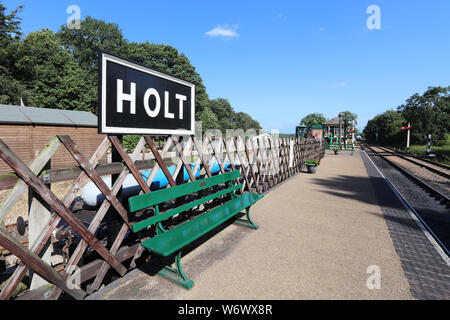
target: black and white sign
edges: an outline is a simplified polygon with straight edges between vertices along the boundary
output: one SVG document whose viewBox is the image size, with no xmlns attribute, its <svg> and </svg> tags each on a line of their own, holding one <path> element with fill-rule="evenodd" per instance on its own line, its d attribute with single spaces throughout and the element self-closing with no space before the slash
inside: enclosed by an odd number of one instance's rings
<svg viewBox="0 0 450 320">
<path fill-rule="evenodd" d="M 165 134 L 193 135 L 195 130 L 194 126 L 195 120 L 195 85 L 190 83 L 131 62 L 105 53 L 101 53 L 101 60 L 99 80 L 99 100 L 98 125 L 99 133 L 108 134 Z"/>
</svg>

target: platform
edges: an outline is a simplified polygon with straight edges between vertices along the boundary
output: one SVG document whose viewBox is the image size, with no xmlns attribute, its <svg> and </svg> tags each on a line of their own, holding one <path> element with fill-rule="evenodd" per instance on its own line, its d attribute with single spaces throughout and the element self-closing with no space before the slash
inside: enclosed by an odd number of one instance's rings
<svg viewBox="0 0 450 320">
<path fill-rule="evenodd" d="M 316 174 L 301 173 L 273 189 L 252 208 L 252 218 L 261 227 L 255 231 L 231 224 L 183 257 L 183 270 L 196 282 L 190 292 L 158 276 L 154 276 L 145 268 L 137 269 L 93 294 L 88 299 L 241 299 L 249 300 L 276 299 L 449 299 L 450 269 L 417 223 L 402 206 L 379 173 L 364 153 L 356 151 L 354 157 L 347 151 L 335 156 L 333 152 L 328 152 Z M 376 275 L 374 270 L 379 270 L 380 282 L 372 281 Z"/>
</svg>

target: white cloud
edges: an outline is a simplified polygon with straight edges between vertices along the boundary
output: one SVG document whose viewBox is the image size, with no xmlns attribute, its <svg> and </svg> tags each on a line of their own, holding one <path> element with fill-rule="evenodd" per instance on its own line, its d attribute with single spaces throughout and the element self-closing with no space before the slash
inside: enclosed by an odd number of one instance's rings
<svg viewBox="0 0 450 320">
<path fill-rule="evenodd" d="M 325 31 L 325 28 L 323 27 L 319 27 L 318 31 L 321 32 Z"/>
<path fill-rule="evenodd" d="M 342 82 L 338 85 L 341 87 L 346 87 L 347 85 L 347 83 L 346 82 Z"/>
<path fill-rule="evenodd" d="M 215 28 L 205 33 L 205 35 L 213 37 L 221 36 L 222 37 L 238 37 L 239 35 L 237 32 L 237 25 L 233 25 L 231 28 L 227 26 L 220 26 L 220 25 Z"/>
</svg>

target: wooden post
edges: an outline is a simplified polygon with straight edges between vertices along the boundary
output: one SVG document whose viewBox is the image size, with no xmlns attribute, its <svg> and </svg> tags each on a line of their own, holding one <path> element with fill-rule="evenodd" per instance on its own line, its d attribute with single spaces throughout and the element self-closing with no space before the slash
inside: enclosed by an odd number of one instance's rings
<svg viewBox="0 0 450 320">
<path fill-rule="evenodd" d="M 42 200 L 42 199 L 30 186 L 28 189 L 28 202 L 29 208 L 28 219 L 29 223 L 28 240 L 28 245 L 31 250 L 32 245 L 43 231 L 50 220 L 51 216 L 50 210 L 51 210 L 50 206 Z M 49 283 L 38 275 L 32 270 L 30 270 L 30 280 L 31 278 L 30 290 L 36 289 Z M 49 238 L 44 246 L 44 248 L 41 259 L 48 264 L 51 265 L 51 254 L 52 250 L 50 238 Z M 42 170 L 48 170 L 51 166 L 51 160 L 49 160 Z M 47 187 L 51 188 L 50 184 L 45 183 Z"/>
<path fill-rule="evenodd" d="M 60 144 L 59 139 L 55 136 L 49 143 L 41 152 L 38 157 L 29 164 L 29 168 L 34 174 L 38 174 L 48 162 L 57 150 Z M 27 188 L 27 184 L 20 179 L 14 186 L 14 187 L 8 194 L 7 198 L 2 201 L 0 205 L 0 223 L 15 204 L 23 195 Z"/>
<path fill-rule="evenodd" d="M 18 243 L 6 232 L 0 229 L 0 245 L 4 247 L 10 251 L 24 263 L 34 270 L 45 279 L 54 284 L 65 291 L 76 299 L 81 299 L 85 296 L 85 292 L 78 288 L 70 288 L 67 282 L 67 279 L 60 275 L 59 273 L 44 262 L 35 254 L 28 250 L 19 243 Z"/>
<path fill-rule="evenodd" d="M 81 223 L 56 195 L 49 190 L 41 180 L 34 175 L 31 171 L 9 148 L 0 138 L 0 156 L 16 173 L 23 180 L 39 194 L 45 202 L 47 202 L 57 214 L 69 224 L 73 229 L 76 232 L 98 252 L 119 274 L 124 275 L 126 272 L 126 268 L 113 257 L 110 253 L 90 231 Z"/>
<path fill-rule="evenodd" d="M 0 300 L 4 300 L 9 299 L 25 275 L 29 268 L 24 262 L 20 262 L 16 269 L 8 280 L 0 293 Z M 60 216 L 53 214 L 51 220 L 39 237 L 32 246 L 32 251 L 35 255 L 42 251 L 44 245 L 62 218 L 58 217 Z M 90 178 L 82 171 L 66 195 L 63 200 L 64 205 L 68 206 L 73 200 L 80 187 L 86 184 Z M 109 145 L 107 137 L 105 137 L 91 158 L 90 163 L 95 167 L 105 153 Z M 75 258 L 80 259 L 82 252 L 78 255 L 74 254 L 71 256 L 71 260 Z M 55 291 L 62 292 L 59 288 L 53 289 Z M 85 242 L 81 241 L 80 244 Z M 72 272 L 69 269 L 68 272 Z M 87 243 L 85 249 L 87 248 Z"/>
</svg>

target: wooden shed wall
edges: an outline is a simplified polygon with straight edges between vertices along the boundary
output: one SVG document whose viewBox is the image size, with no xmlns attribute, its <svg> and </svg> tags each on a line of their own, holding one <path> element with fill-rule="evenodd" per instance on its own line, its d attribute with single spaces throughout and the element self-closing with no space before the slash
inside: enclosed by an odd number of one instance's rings
<svg viewBox="0 0 450 320">
<path fill-rule="evenodd" d="M 76 127 L 29 125 L 18 125 L 0 124 L 0 138 L 19 156 L 21 160 L 27 164 L 38 155 L 40 151 L 44 148 L 53 137 L 57 135 L 69 135 L 77 144 L 83 153 L 89 157 L 94 153 L 104 136 L 97 133 L 97 128 Z M 62 144 L 53 158 L 51 166 L 54 168 L 60 168 L 78 165 Z M 4 173 L 12 171 L 4 161 L 0 159 L 0 173 Z M 107 162 L 106 156 L 100 161 L 103 163 Z"/>
</svg>

